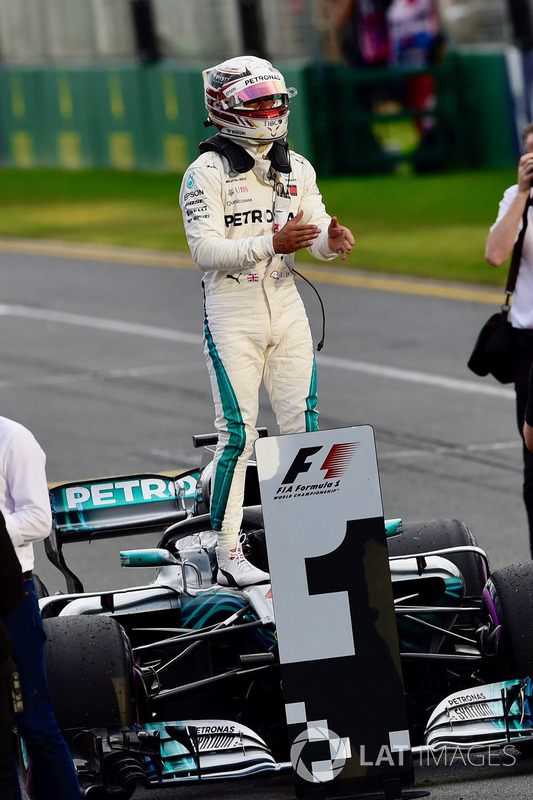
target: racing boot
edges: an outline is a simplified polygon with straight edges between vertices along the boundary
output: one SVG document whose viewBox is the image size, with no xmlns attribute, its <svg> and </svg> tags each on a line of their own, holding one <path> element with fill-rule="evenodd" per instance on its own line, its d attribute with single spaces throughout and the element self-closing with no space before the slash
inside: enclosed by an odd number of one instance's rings
<svg viewBox="0 0 533 800">
<path fill-rule="evenodd" d="M 270 581 L 270 574 L 255 567 L 245 556 L 242 550 L 239 546 L 233 549 L 222 546 L 217 546 L 216 551 L 217 563 L 218 567 L 217 574 L 217 583 L 222 586 L 241 587 Z"/>
</svg>

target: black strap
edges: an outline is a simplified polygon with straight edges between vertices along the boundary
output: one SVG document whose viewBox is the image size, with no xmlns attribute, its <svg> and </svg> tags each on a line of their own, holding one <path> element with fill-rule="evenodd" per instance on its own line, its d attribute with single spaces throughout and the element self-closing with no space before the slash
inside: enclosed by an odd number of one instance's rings
<svg viewBox="0 0 533 800">
<path fill-rule="evenodd" d="M 254 165 L 254 159 L 245 149 L 236 142 L 220 134 L 216 135 L 199 144 L 199 148 L 201 152 L 215 151 L 226 158 L 229 163 L 231 171 L 240 174 L 244 173 L 252 169 Z M 291 170 L 288 145 L 286 140 L 276 140 L 272 145 L 268 155 L 269 160 L 276 171 L 289 174 Z"/>
<path fill-rule="evenodd" d="M 515 287 L 520 264 L 523 246 L 528 220 L 528 214 L 529 208 L 532 203 L 532 199 L 530 195 L 526 202 L 522 218 L 522 227 L 514 246 L 505 290 L 506 296 L 505 306 L 509 308 L 509 301 Z"/>
<path fill-rule="evenodd" d="M 278 172 L 286 174 L 290 174 L 291 168 L 288 143 L 286 139 L 276 140 L 273 144 L 269 152 L 268 157 L 274 169 Z"/>
<path fill-rule="evenodd" d="M 199 144 L 199 148 L 200 152 L 204 152 L 213 151 L 225 157 L 229 163 L 231 171 L 240 174 L 245 173 L 254 167 L 254 158 L 248 153 L 237 143 L 226 137 L 216 134 L 216 135 Z"/>
</svg>

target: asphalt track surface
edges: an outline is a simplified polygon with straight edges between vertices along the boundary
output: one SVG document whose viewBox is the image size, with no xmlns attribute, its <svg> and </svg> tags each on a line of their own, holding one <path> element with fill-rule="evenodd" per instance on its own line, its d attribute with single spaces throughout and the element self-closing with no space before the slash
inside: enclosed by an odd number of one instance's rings
<svg viewBox="0 0 533 800">
<path fill-rule="evenodd" d="M 155 471 L 175 471 L 198 464 L 202 455 L 191 447 L 192 434 L 212 431 L 213 411 L 201 344 L 202 311 L 200 277 L 186 256 L 126 252 L 107 248 L 72 247 L 54 243 L 0 242 L 0 391 L 2 414 L 18 419 L 32 429 L 47 452 L 50 483 Z M 470 374 L 465 364 L 480 326 L 501 301 L 501 292 L 372 276 L 300 262 L 299 269 L 316 283 L 326 307 L 326 344 L 317 357 L 322 428 L 370 424 L 375 431 L 385 516 L 412 519 L 458 517 L 468 524 L 490 556 L 493 569 L 529 558 L 525 513 L 521 498 L 521 451 L 516 429 L 512 388 Z M 463 761 L 456 755 L 446 766 L 415 758 L 417 789 L 427 789 L 436 800 L 467 798 L 531 798 L 530 779 L 533 761 L 512 752 L 495 751 Z M 292 798 L 291 778 L 282 774 L 267 779 L 136 792 L 135 799 L 194 798 Z M 70 546 L 65 556 L 90 591 L 133 583 L 130 572 L 118 568 L 117 541 Z M 38 546 L 36 568 L 51 592 L 64 589 L 64 583 Z M 319 303 L 307 285 L 300 284 L 317 342 L 321 335 Z M 259 423 L 277 432 L 266 397 L 262 397 Z M 149 576 L 141 569 L 133 574 L 136 585 Z M 120 550 L 139 543 L 129 539 L 120 541 Z"/>
</svg>

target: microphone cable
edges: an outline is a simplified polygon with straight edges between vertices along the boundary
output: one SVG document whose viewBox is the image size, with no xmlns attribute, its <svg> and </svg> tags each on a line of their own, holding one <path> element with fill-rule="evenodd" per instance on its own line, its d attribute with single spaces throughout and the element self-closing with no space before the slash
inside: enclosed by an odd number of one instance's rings
<svg viewBox="0 0 533 800">
<path fill-rule="evenodd" d="M 313 290 L 318 298 L 320 304 L 322 315 L 322 336 L 317 346 L 317 351 L 320 351 L 323 347 L 325 339 L 325 311 L 322 299 L 317 289 L 312 282 L 303 275 L 293 267 L 292 267 L 291 271 L 306 282 Z"/>
</svg>

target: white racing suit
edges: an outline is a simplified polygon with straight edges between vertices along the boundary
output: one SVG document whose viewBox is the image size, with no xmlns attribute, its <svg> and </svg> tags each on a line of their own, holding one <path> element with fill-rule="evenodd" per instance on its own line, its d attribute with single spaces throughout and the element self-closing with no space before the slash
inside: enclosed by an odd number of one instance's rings
<svg viewBox="0 0 533 800">
<path fill-rule="evenodd" d="M 227 159 L 214 152 L 203 153 L 190 166 L 183 178 L 180 199 L 186 233 L 193 260 L 203 272 L 204 310 L 204 350 L 210 378 L 216 414 L 215 423 L 219 436 L 215 457 L 211 498 L 211 525 L 219 533 L 219 545 L 235 547 L 241 523 L 246 466 L 256 438 L 260 386 L 263 378 L 281 434 L 318 430 L 315 364 L 312 339 L 304 306 L 291 274 L 295 255 L 275 255 L 273 243 L 274 225 L 281 227 L 302 208 L 304 212 L 302 223 L 316 224 L 322 231 L 309 250 L 314 256 L 328 261 L 336 256 L 327 246 L 329 220 L 316 183 L 315 171 L 305 158 L 290 151 L 290 174 L 272 173 L 270 161 L 258 155 L 258 147 L 245 149 L 254 155 L 255 167 L 241 174 L 231 171 Z"/>
</svg>

